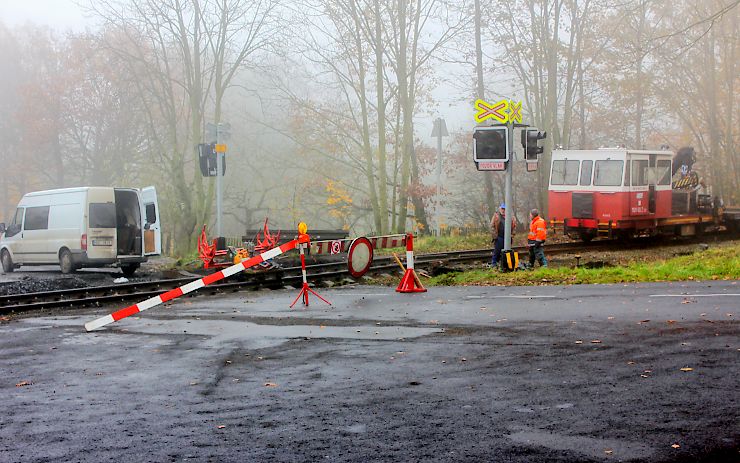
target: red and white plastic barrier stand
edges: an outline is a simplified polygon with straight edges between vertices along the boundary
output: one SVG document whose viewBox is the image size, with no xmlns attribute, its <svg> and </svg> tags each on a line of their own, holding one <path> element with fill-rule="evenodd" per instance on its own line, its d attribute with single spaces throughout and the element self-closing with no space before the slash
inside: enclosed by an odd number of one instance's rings
<svg viewBox="0 0 740 463">
<path fill-rule="evenodd" d="M 266 261 L 295 248 L 301 243 L 308 243 L 309 237 L 304 233 L 299 234 L 299 239 L 293 240 L 282 245 L 271 249 L 251 258 L 200 279 L 148 299 L 142 302 L 89 322 L 85 324 L 86 331 L 91 331 L 102 327 L 114 322 L 181 296 L 254 266 Z M 305 270 L 304 272 L 304 283 L 305 281 Z"/>
<path fill-rule="evenodd" d="M 308 246 L 310 239 L 305 233 L 299 235 L 299 240 L 300 244 L 298 245 L 300 256 L 302 272 L 302 288 L 299 294 L 290 306 L 292 308 L 302 296 L 304 306 L 309 306 L 309 293 L 314 295 L 329 305 L 331 305 L 331 303 L 325 299 L 308 286 L 307 279 L 305 259 L 305 255 L 304 251 Z M 301 241 L 305 235 L 304 241 Z M 299 232 L 301 229 L 299 224 L 299 226 Z"/>
<path fill-rule="evenodd" d="M 406 269 L 403 277 L 396 290 L 397 292 L 406 293 L 426 292 L 426 290 L 421 283 L 414 269 L 413 240 L 413 234 L 409 233 L 406 237 Z"/>
</svg>

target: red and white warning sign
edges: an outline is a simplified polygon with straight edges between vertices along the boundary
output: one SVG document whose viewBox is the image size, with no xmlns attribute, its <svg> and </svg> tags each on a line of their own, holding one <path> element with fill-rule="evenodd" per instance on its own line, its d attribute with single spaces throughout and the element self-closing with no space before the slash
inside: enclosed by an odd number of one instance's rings
<svg viewBox="0 0 740 463">
<path fill-rule="evenodd" d="M 365 237 L 359 237 L 352 241 L 349 249 L 348 258 L 348 269 L 350 273 L 354 278 L 358 278 L 364 275 L 369 269 L 373 259 L 373 246 L 369 239 Z"/>
<path fill-rule="evenodd" d="M 331 242 L 330 250 L 330 254 L 335 255 L 333 254 L 338 254 L 342 252 L 342 240 L 335 240 Z"/>
</svg>

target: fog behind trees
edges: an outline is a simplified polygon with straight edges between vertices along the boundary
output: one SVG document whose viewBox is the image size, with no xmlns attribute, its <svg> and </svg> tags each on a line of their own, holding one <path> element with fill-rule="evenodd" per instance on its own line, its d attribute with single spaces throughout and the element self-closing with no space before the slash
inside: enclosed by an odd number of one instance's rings
<svg viewBox="0 0 740 463">
<path fill-rule="evenodd" d="M 430 230 L 441 221 L 445 227 L 484 227 L 503 196 L 503 176 L 477 172 L 472 162 L 473 100 L 522 99 L 525 121 L 548 132 L 546 153 L 554 146 L 576 149 L 623 145 L 632 148 L 695 146 L 699 154 L 696 167 L 714 191 L 728 203 L 740 204 L 740 120 L 740 0 L 647 0 L 448 0 L 95 0 L 86 5 L 96 25 L 85 32 L 59 32 L 44 25 L 0 26 L 0 169 L 0 220 L 8 221 L 20 197 L 28 191 L 75 186 L 157 187 L 160 196 L 165 250 L 179 254 L 192 252 L 201 225 L 214 223 L 215 181 L 199 174 L 195 145 L 204 141 L 206 123 L 231 122 L 224 187 L 225 234 L 236 237 L 269 217 L 274 227 L 293 228 L 302 219 L 312 228 L 344 228 L 355 234 Z M 515 172 L 515 207 L 521 219 L 531 206 L 545 210 L 549 159 L 545 156 L 537 173 Z M 444 190 L 437 196 L 435 176 L 436 148 L 429 137 L 431 119 L 440 116 L 459 123 L 444 143 Z M 465 114 L 450 114 L 449 101 L 465 106 Z"/>
</svg>

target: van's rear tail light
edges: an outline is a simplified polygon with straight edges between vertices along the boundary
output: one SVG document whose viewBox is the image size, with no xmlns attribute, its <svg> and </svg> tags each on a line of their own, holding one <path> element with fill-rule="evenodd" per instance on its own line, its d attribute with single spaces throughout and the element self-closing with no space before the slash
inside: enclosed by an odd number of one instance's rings
<svg viewBox="0 0 740 463">
<path fill-rule="evenodd" d="M 81 237 L 80 246 L 81 244 L 81 249 L 85 251 L 88 249 L 87 234 L 83 234 Z"/>
</svg>

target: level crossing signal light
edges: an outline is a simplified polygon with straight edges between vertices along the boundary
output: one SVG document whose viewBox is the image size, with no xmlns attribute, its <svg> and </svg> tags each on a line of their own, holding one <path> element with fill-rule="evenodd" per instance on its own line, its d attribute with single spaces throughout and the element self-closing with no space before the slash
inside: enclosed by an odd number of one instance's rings
<svg viewBox="0 0 740 463">
<path fill-rule="evenodd" d="M 544 147 L 538 145 L 539 141 L 547 138 L 547 132 L 534 128 L 527 128 L 521 131 L 521 142 L 522 146 L 525 150 L 525 161 L 536 162 L 538 159 L 538 155 L 544 153 Z"/>
<path fill-rule="evenodd" d="M 509 160 L 510 153 L 509 140 L 509 127 L 503 125 L 498 126 L 476 127 L 473 134 L 474 142 L 474 161 L 478 170 L 504 170 L 506 164 Z"/>
<path fill-rule="evenodd" d="M 213 177 L 217 176 L 217 143 L 204 143 L 197 145 L 197 148 L 199 160 L 199 164 L 201 172 L 204 177 Z M 226 169 L 225 155 L 222 158 L 222 176 L 225 175 Z"/>
</svg>

